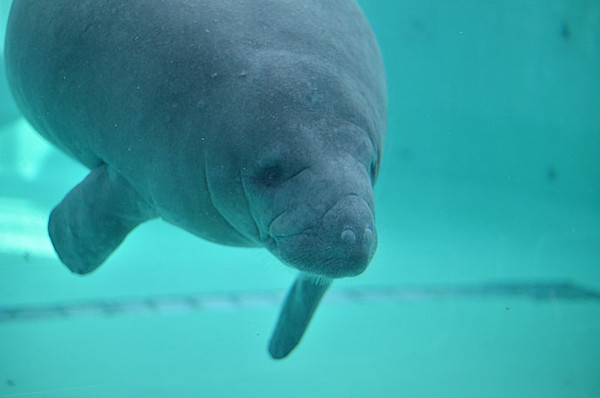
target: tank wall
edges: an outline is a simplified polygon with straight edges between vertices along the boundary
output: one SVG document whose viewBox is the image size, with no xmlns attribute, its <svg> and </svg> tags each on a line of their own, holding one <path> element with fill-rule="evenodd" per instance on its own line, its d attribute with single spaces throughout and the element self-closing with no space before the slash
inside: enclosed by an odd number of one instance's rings
<svg viewBox="0 0 600 398">
<path fill-rule="evenodd" d="M 399 12 L 389 13 L 387 3 L 362 0 L 361 5 L 374 23 L 386 61 L 389 90 L 389 137 L 383 173 L 406 174 L 416 178 L 467 179 L 484 184 L 503 185 L 508 190 L 526 190 L 598 207 L 600 202 L 600 111 L 600 3 L 596 1 L 519 1 L 491 2 L 401 1 L 397 6 Z"/>
</svg>

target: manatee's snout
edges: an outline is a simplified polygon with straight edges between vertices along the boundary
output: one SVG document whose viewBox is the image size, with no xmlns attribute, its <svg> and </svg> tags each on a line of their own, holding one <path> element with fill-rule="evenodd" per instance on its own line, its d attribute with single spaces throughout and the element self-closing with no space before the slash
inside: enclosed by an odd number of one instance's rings
<svg viewBox="0 0 600 398">
<path fill-rule="evenodd" d="M 348 195 L 336 203 L 323 217 L 317 230 L 318 235 L 320 235 L 324 245 L 324 257 L 328 259 L 331 264 L 326 272 L 331 272 L 333 276 L 341 277 L 358 275 L 366 269 L 374 253 L 376 246 L 376 235 L 373 216 L 371 211 L 364 200 L 355 195 Z"/>
<path fill-rule="evenodd" d="M 373 213 L 365 200 L 354 194 L 350 194 L 342 198 L 329 209 L 320 219 L 316 225 L 299 234 L 275 237 L 275 247 L 272 251 L 285 262 L 303 271 L 315 274 L 334 278 L 358 275 L 366 269 L 376 249 L 377 239 Z"/>
</svg>

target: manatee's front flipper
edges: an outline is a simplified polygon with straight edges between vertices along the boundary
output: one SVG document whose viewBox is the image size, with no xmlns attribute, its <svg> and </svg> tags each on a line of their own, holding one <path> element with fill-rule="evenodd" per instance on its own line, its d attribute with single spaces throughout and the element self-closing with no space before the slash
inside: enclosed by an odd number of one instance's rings
<svg viewBox="0 0 600 398">
<path fill-rule="evenodd" d="M 130 231 L 142 222 L 155 217 L 153 207 L 148 204 L 123 177 L 107 165 L 102 165 L 92 171 L 80 184 L 75 187 L 51 213 L 48 226 L 49 234 L 54 247 L 61 261 L 72 271 L 79 274 L 89 273 L 97 268 L 118 246 Z"/>
<path fill-rule="evenodd" d="M 318 305 L 326 291 L 331 284 L 332 279 L 319 278 L 305 274 L 300 274 L 295 281 L 293 285 L 288 293 L 277 324 L 270 341 L 269 347 L 269 351 L 272 357 L 276 359 L 280 359 L 285 357 L 294 349 L 301 339 Z"/>
</svg>

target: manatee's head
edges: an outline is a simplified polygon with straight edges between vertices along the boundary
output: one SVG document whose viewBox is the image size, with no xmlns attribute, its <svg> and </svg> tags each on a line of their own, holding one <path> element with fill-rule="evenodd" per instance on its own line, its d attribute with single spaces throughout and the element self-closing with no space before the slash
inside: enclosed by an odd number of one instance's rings
<svg viewBox="0 0 600 398">
<path fill-rule="evenodd" d="M 334 278 L 358 275 L 365 270 L 373 256 L 377 245 L 373 196 L 373 188 L 379 164 L 378 155 L 366 132 L 350 123 L 327 131 L 326 140 L 311 132 L 315 126 L 298 129 L 286 138 L 263 140 L 249 151 L 253 156 L 238 166 L 225 165 L 221 168 L 209 170 L 208 177 L 213 201 L 229 224 L 252 245 L 264 246 L 284 263 L 303 272 L 322 277 Z"/>
<path fill-rule="evenodd" d="M 374 254 L 377 244 L 373 196 L 373 187 L 379 167 L 379 154 L 376 146 L 367 131 L 351 123 L 343 123 L 337 127 L 312 125 L 297 129 L 294 135 L 286 138 L 286 146 L 276 140 L 263 144 L 256 162 L 245 169 L 244 184 L 251 214 L 256 223 L 259 238 L 263 245 L 284 263 L 306 273 L 331 278 L 354 276 L 364 272 Z"/>
<path fill-rule="evenodd" d="M 382 79 L 359 79 L 343 78 L 338 69 L 293 59 L 287 64 L 280 62 L 272 68 L 263 67 L 259 73 L 244 76 L 249 88 L 233 100 L 227 130 L 235 140 L 234 145 L 223 136 L 220 147 L 208 151 L 218 163 L 220 181 L 240 181 L 233 189 L 229 182 L 216 191 L 218 180 L 209 181 L 222 213 L 229 223 L 252 241 L 265 247 L 286 264 L 306 273 L 331 278 L 359 275 L 365 270 L 373 256 L 377 245 L 373 197 L 373 188 L 379 169 L 385 124 L 385 87 Z"/>
<path fill-rule="evenodd" d="M 374 214 L 371 205 L 361 196 L 352 191 L 338 198 L 321 199 L 321 205 L 316 198 L 285 210 L 274 218 L 268 228 L 267 248 L 285 263 L 304 272 L 332 278 L 358 275 L 366 269 L 376 249 L 377 241 Z M 321 209 L 333 201 L 334 203 L 320 215 L 311 208 L 313 204 Z"/>
</svg>

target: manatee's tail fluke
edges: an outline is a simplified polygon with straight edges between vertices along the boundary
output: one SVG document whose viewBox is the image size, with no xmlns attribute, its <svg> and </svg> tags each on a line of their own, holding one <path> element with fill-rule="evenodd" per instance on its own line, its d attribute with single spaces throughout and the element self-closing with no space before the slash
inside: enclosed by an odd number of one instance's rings
<svg viewBox="0 0 600 398">
<path fill-rule="evenodd" d="M 60 259 L 73 272 L 83 274 L 93 271 L 116 249 L 130 231 L 142 222 L 155 217 L 154 211 L 123 177 L 106 165 L 102 165 L 92 171 L 80 184 L 75 187 L 51 213 L 48 225 L 49 234 L 54 247 Z"/>
<path fill-rule="evenodd" d="M 331 279 L 300 274 L 289 291 L 279 317 L 279 319 L 272 336 L 269 346 L 269 353 L 275 359 L 281 359 L 287 356 L 297 345 L 300 341 L 318 305 L 332 281 Z"/>
</svg>

